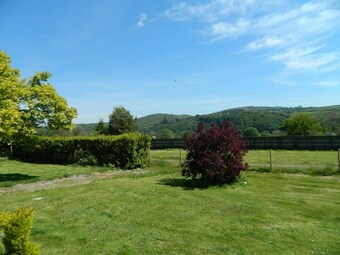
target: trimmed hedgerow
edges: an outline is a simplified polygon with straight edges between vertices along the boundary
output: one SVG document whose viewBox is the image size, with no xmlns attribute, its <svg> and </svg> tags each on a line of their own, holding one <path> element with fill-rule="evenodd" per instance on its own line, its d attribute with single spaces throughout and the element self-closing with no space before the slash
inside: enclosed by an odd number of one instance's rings
<svg viewBox="0 0 340 255">
<path fill-rule="evenodd" d="M 144 135 L 137 133 L 129 133 L 116 136 L 100 136 L 78 137 L 38 137 L 30 147 L 17 147 L 15 150 L 15 156 L 28 161 L 47 163 L 64 164 L 97 165 L 106 165 L 110 164 L 123 169 L 130 169 L 149 164 L 149 159 L 148 155 L 151 145 L 151 140 L 149 136 Z"/>
<path fill-rule="evenodd" d="M 194 179 L 199 178 L 207 184 L 221 184 L 234 182 L 240 175 L 241 171 L 245 170 L 248 166 L 243 162 L 243 157 L 246 152 L 245 142 L 241 138 L 240 132 L 229 122 L 223 122 L 218 126 L 214 124 L 209 129 L 205 129 L 204 124 L 200 123 L 197 132 L 187 139 L 187 154 L 183 169 L 182 170 L 182 175 Z"/>
</svg>

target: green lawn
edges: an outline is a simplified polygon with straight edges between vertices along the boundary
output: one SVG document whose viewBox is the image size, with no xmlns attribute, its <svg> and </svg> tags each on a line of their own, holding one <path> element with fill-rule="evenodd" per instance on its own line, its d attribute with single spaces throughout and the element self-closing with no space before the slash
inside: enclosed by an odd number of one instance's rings
<svg viewBox="0 0 340 255">
<path fill-rule="evenodd" d="M 298 151 L 276 150 L 272 150 L 272 163 L 273 171 L 284 172 L 295 172 L 315 174 L 326 174 L 324 175 L 335 174 L 338 170 L 338 151 Z M 269 168 L 270 164 L 270 154 L 269 150 L 252 150 L 247 153 L 246 157 L 246 161 L 249 162 L 250 169 Z"/>
<path fill-rule="evenodd" d="M 271 172 L 290 173 L 299 173 L 315 175 L 329 175 L 340 174 L 338 163 L 338 151 L 299 151 L 277 150 L 272 150 L 272 168 Z M 245 160 L 249 165 L 249 170 L 254 171 L 269 172 L 270 164 L 270 150 L 251 150 L 245 155 Z M 151 151 L 151 161 L 156 163 L 165 165 L 169 163 L 174 164 L 179 164 L 185 160 L 185 150 L 171 149 L 169 150 L 155 150 Z"/>
<path fill-rule="evenodd" d="M 89 183 L 66 187 L 26 191 L 16 190 L 16 186 L 0 188 L 0 210 L 10 211 L 20 206 L 30 206 L 35 208 L 35 213 L 32 239 L 42 245 L 42 254 L 271 254 L 340 254 L 340 176 L 316 176 L 291 174 L 246 172 L 239 182 L 231 186 L 203 189 L 197 188 L 180 176 L 178 151 L 169 151 L 153 151 L 151 155 L 152 163 L 142 174 L 129 173 L 122 175 L 110 175 L 106 178 L 95 178 Z M 0 173 L 6 172 L 37 176 L 42 179 L 55 178 L 45 172 L 53 171 L 53 167 L 59 168 L 56 178 L 62 177 L 65 173 L 72 174 L 72 169 L 78 174 L 82 173 L 90 176 L 99 169 L 64 166 L 36 165 L 2 159 L 0 166 Z"/>
<path fill-rule="evenodd" d="M 48 164 L 34 164 L 9 160 L 5 158 L 0 158 L 0 187 L 8 187 L 17 184 L 29 183 L 39 181 L 52 180 L 67 177 L 74 175 L 78 175 L 91 174 L 95 172 L 101 172 L 113 170 L 113 168 L 97 167 L 85 167 L 73 165 L 69 165 L 65 166 Z"/>
</svg>

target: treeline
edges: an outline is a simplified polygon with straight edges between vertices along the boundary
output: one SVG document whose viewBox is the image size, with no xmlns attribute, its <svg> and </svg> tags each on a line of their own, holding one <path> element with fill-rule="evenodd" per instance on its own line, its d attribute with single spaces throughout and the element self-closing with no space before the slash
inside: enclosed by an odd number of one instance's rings
<svg viewBox="0 0 340 255">
<path fill-rule="evenodd" d="M 298 113 L 306 113 L 317 120 L 318 120 L 322 128 L 319 134 L 332 135 L 340 135 L 340 105 L 336 106 L 322 107 L 310 107 L 306 108 L 302 107 L 249 107 L 237 108 L 214 113 L 205 115 L 188 116 L 180 119 L 176 118 L 171 120 L 165 115 L 158 122 L 148 126 L 139 127 L 140 132 L 149 134 L 157 137 L 158 138 L 179 138 L 187 135 L 195 131 L 197 128 L 198 123 L 203 122 L 206 126 L 210 126 L 213 123 L 221 123 L 222 121 L 229 120 L 244 134 L 257 132 L 257 135 L 265 136 L 278 135 L 284 135 L 283 128 L 285 120 Z M 151 118 L 148 116 L 144 118 Z"/>
<path fill-rule="evenodd" d="M 314 118 L 318 120 L 322 128 L 319 134 L 332 135 L 340 135 L 340 105 L 335 106 L 319 107 L 246 107 L 231 109 L 210 114 L 192 116 L 188 115 L 154 114 L 143 117 L 136 120 L 139 132 L 159 138 L 179 138 L 184 137 L 194 132 L 197 128 L 198 123 L 203 122 L 207 127 L 214 123 L 221 123 L 222 121 L 229 120 L 244 134 L 249 133 L 258 136 L 284 135 L 282 130 L 285 120 L 291 116 L 298 113 L 307 113 Z M 95 130 L 97 123 L 91 124 L 80 124 L 72 131 L 62 131 L 40 130 L 40 133 L 46 135 L 88 135 L 95 134 Z"/>
</svg>

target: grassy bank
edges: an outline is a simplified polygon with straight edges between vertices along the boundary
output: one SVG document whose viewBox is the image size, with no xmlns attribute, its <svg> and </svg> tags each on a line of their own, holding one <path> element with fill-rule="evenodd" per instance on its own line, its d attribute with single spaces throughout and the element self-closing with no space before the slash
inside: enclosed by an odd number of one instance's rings
<svg viewBox="0 0 340 255">
<path fill-rule="evenodd" d="M 42 246 L 42 254 L 266 254 L 338 254 L 340 247 L 340 187 L 340 176 L 325 177 L 304 175 L 248 172 L 244 174 L 239 182 L 231 186 L 204 189 L 196 188 L 179 175 L 178 154 L 172 151 L 154 151 L 152 165 L 141 174 L 130 173 L 123 175 L 107 175 L 107 178 L 98 178 L 86 183 L 67 187 L 55 187 L 51 189 L 39 188 L 29 191 L 17 190 L 13 187 L 0 188 L 0 210 L 13 210 L 20 206 L 30 206 L 35 208 L 35 214 L 32 238 Z M 41 175 L 48 169 L 49 165 L 22 165 L 18 172 L 26 170 L 28 175 Z M 61 173 L 73 170 L 80 171 L 77 167 L 59 166 Z M 86 168 L 85 174 L 91 176 L 96 170 L 92 168 Z M 18 167 L 23 163 L 14 161 L 9 163 Z M 5 170 L 4 165 L 0 165 L 0 173 Z"/>
</svg>

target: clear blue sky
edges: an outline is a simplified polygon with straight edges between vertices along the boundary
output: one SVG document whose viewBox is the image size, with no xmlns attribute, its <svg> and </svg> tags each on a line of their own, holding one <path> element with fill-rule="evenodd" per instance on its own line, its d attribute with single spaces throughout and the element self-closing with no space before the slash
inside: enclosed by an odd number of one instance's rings
<svg viewBox="0 0 340 255">
<path fill-rule="evenodd" d="M 196 0 L 188 1 L 166 0 L 20 0 L 0 0 L 0 48 L 12 58 L 12 66 L 20 69 L 24 77 L 32 76 L 36 71 L 49 71 L 54 75 L 50 81 L 61 95 L 78 111 L 77 123 L 97 122 L 101 118 L 107 119 L 114 106 L 122 105 L 134 115 L 139 117 L 154 113 L 193 114 L 204 114 L 240 106 L 320 106 L 340 104 L 340 0 L 315 1 L 279 0 Z"/>
</svg>

